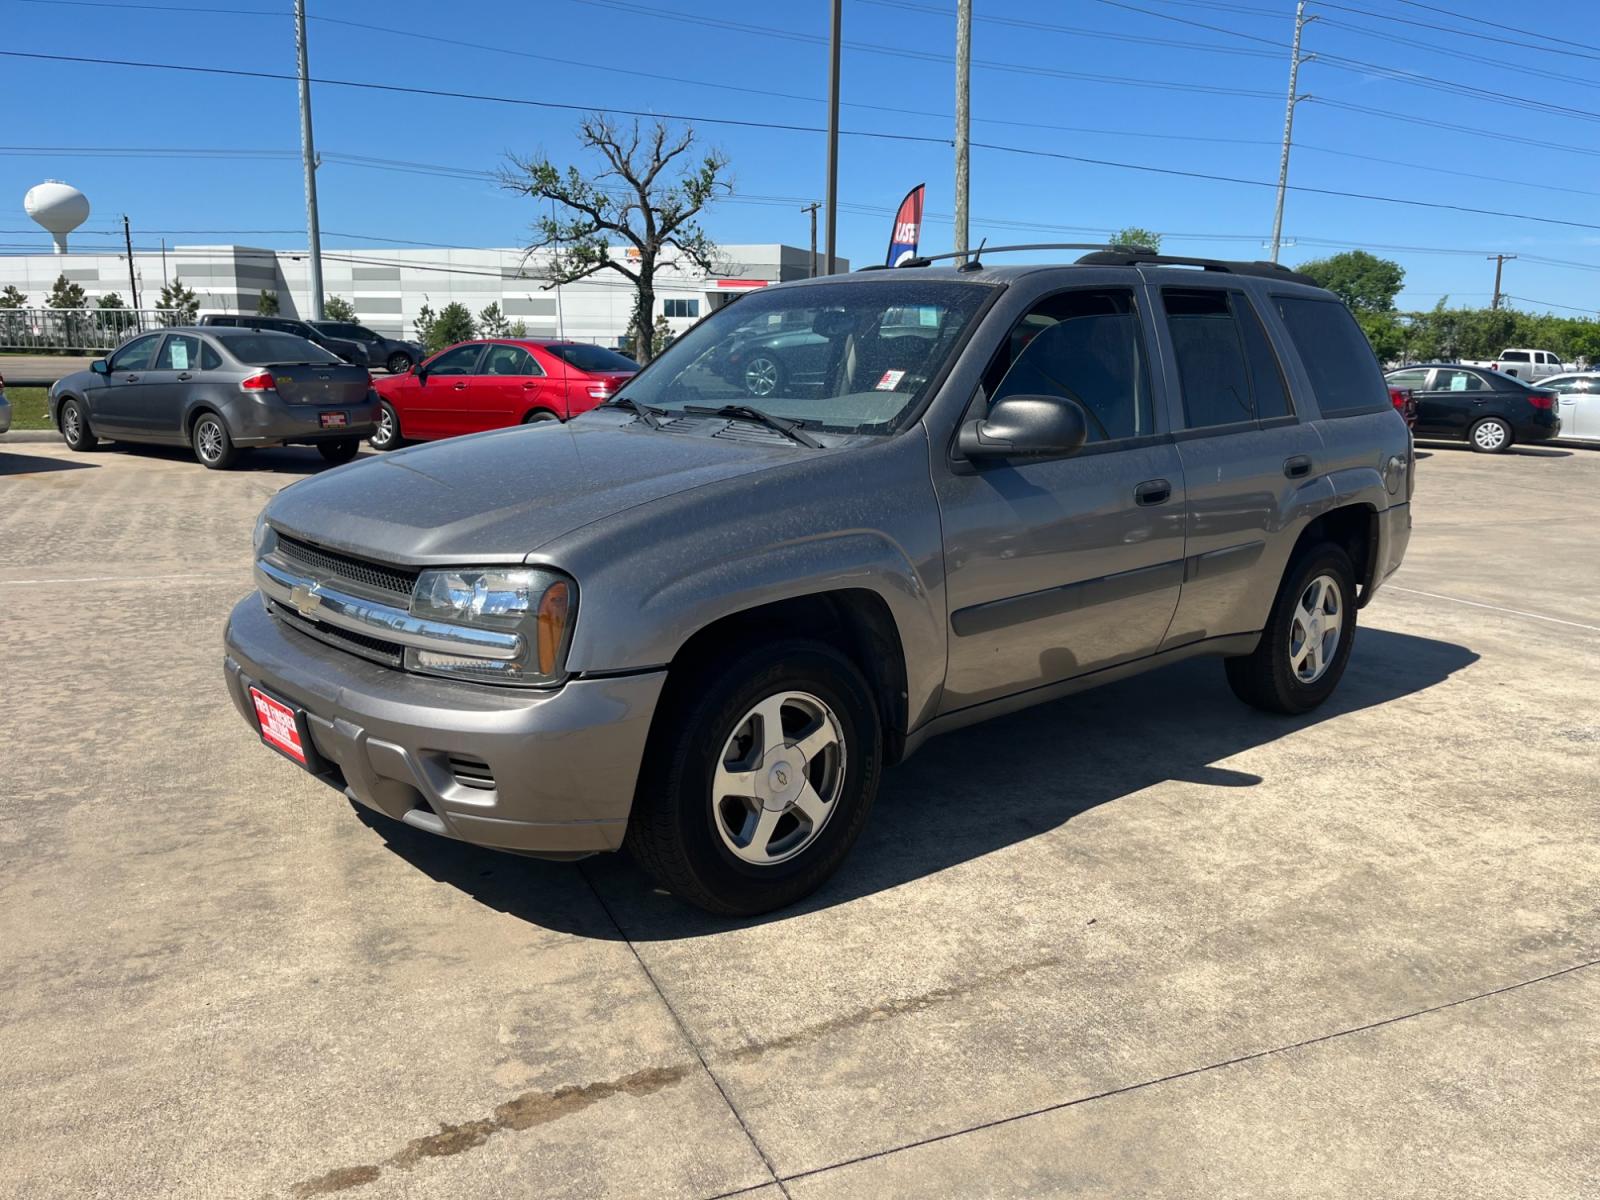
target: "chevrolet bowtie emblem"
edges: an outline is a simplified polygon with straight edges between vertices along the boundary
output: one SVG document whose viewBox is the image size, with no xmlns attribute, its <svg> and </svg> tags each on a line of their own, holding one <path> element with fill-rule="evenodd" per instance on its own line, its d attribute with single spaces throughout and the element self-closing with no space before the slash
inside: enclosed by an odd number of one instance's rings
<svg viewBox="0 0 1600 1200">
<path fill-rule="evenodd" d="M 290 603 L 303 617 L 312 618 L 316 616 L 322 604 L 322 598 L 315 582 L 308 585 L 294 585 L 291 590 Z"/>
</svg>

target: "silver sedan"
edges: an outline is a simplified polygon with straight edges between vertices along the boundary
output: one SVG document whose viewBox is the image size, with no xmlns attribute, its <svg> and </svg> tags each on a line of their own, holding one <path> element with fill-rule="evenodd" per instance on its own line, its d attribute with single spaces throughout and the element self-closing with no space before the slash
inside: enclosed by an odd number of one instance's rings
<svg viewBox="0 0 1600 1200">
<path fill-rule="evenodd" d="M 1557 391 L 1562 439 L 1600 442 L 1600 372 L 1591 371 L 1557 375 L 1540 380 L 1537 387 Z"/>
</svg>

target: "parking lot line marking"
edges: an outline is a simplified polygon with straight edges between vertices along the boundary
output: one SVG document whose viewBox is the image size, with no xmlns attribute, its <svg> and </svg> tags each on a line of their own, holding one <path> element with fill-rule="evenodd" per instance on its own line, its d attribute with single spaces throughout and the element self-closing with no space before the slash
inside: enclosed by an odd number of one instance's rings
<svg viewBox="0 0 1600 1200">
<path fill-rule="evenodd" d="M 241 578 L 241 573 L 193 573 L 152 576 L 118 576 L 46 578 L 11 580 L 0 579 L 0 586 L 13 585 L 72 584 L 97 583 L 132 583 L 182 581 L 200 579 L 235 580 Z"/>
<path fill-rule="evenodd" d="M 1592 625 L 1506 607 L 1408 588 L 1397 585 L 1389 585 L 1389 589 L 1414 595 L 1443 600 L 1465 605 L 1596 632 L 1600 632 L 1600 626 Z"/>
</svg>

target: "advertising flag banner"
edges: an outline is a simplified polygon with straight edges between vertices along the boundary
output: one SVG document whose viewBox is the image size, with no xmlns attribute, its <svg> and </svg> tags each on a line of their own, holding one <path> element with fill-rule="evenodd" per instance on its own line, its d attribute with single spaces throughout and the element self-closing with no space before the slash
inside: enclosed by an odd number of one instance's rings
<svg viewBox="0 0 1600 1200">
<path fill-rule="evenodd" d="M 918 250 L 923 212 L 925 184 L 919 184 L 909 191 L 899 207 L 894 222 L 885 265 L 892 267 L 907 258 L 915 258 Z"/>
</svg>

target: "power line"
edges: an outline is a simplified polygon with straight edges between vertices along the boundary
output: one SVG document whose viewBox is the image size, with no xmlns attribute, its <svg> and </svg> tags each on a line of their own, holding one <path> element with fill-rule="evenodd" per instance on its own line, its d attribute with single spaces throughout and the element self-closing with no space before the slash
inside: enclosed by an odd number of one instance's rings
<svg viewBox="0 0 1600 1200">
<path fill-rule="evenodd" d="M 1502 31 L 1523 34 L 1563 46 L 1570 45 L 1600 51 L 1600 47 L 1572 41 L 1571 39 L 1541 33 L 1523 26 L 1510 26 L 1501 24 L 1478 17 L 1414 0 L 1399 0 L 1399 2 L 1415 8 L 1423 9 Z"/>
<path fill-rule="evenodd" d="M 1571 49 L 1575 43 L 1566 43 L 1559 45 L 1541 45 L 1502 36 L 1493 36 L 1444 26 L 1437 23 L 1409 19 L 1367 9 L 1336 3 L 1332 0 L 1317 0 L 1319 7 L 1373 18 L 1423 29 L 1435 34 L 1446 34 L 1490 43 L 1498 47 L 1512 45 L 1535 50 L 1548 54 L 1558 54 L 1590 60 L 1600 61 L 1600 54 Z"/>
</svg>

